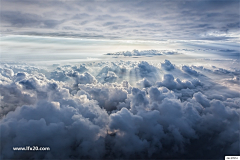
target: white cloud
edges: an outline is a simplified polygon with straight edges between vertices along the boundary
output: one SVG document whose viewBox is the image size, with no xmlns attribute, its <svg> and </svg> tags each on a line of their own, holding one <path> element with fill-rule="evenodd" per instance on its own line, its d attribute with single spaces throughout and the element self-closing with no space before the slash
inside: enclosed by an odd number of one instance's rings
<svg viewBox="0 0 240 160">
<path fill-rule="evenodd" d="M 139 51 L 135 49 L 136 50 L 130 51 L 125 51 L 113 53 L 108 53 L 105 55 L 121 56 L 126 56 L 130 57 L 135 56 L 135 57 L 140 56 L 153 56 L 168 55 L 181 54 L 179 53 L 174 51 L 158 50 L 145 50 Z"/>
<path fill-rule="evenodd" d="M 161 67 L 168 71 L 173 70 L 175 68 L 173 64 L 168 60 L 165 60 L 164 63 L 161 63 Z"/>
</svg>

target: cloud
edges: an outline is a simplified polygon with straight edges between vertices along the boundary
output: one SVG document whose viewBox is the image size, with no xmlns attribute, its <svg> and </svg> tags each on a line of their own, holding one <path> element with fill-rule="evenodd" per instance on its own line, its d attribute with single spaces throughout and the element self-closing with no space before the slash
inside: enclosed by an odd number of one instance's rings
<svg viewBox="0 0 240 160">
<path fill-rule="evenodd" d="M 148 81 L 148 79 L 144 78 L 143 79 L 137 82 L 137 85 L 141 87 L 142 88 L 143 87 L 144 88 L 151 87 L 152 86 L 151 82 Z"/>
<path fill-rule="evenodd" d="M 116 109 L 121 102 L 125 102 L 125 101 L 127 98 L 127 91 L 122 88 L 122 86 L 114 86 L 114 84 L 111 84 L 107 83 L 105 84 L 99 84 L 95 85 L 93 84 L 85 85 L 79 84 L 79 88 L 89 94 L 90 99 L 92 99 L 97 100 L 97 101 L 101 107 L 102 107 L 108 111 L 116 110 Z"/>
<path fill-rule="evenodd" d="M 190 81 L 181 81 L 181 80 L 177 78 L 178 79 L 174 79 L 174 76 L 171 74 L 165 74 L 163 78 L 163 81 L 157 82 L 156 81 L 156 85 L 160 87 L 160 86 L 164 86 L 167 87 L 167 88 L 172 90 L 177 89 L 184 89 L 188 88 L 192 89 L 202 85 L 200 81 L 197 79 L 193 79 Z"/>
<path fill-rule="evenodd" d="M 118 78 L 118 77 L 114 72 L 110 71 L 106 72 L 108 73 L 101 73 L 103 74 L 99 76 L 99 78 L 102 83 L 107 82 L 111 82 L 109 83 L 115 82 Z"/>
<path fill-rule="evenodd" d="M 134 57 L 143 56 L 153 56 L 168 55 L 180 54 L 180 53 L 172 51 L 160 50 L 145 50 L 139 51 L 135 49 L 136 50 L 130 51 L 125 51 L 113 53 L 107 53 L 106 55 L 122 56 Z"/>
<path fill-rule="evenodd" d="M 159 69 L 159 64 L 143 61 L 138 62 L 130 61 L 101 62 L 97 63 L 90 62 L 76 66 L 72 65 L 56 66 L 50 69 L 44 69 L 44 67 L 34 67 L 23 64 L 4 64 L 0 75 L 1 107 L 0 111 L 1 149 L 1 159 L 37 159 L 41 158 L 46 159 L 60 158 L 67 159 L 140 159 L 161 159 L 172 158 L 191 159 L 196 158 L 207 159 L 211 158 L 220 159 L 226 154 L 239 155 L 239 126 L 240 102 L 239 93 L 217 83 L 205 73 L 204 67 L 188 67 L 187 63 L 179 66 L 185 66 L 186 71 L 178 70 L 178 66 L 169 61 L 165 60 Z M 50 147 L 52 151 L 44 152 L 13 151 L 11 147 L 28 146 Z M 199 73 L 197 77 L 191 76 L 185 78 L 186 73 L 195 73 L 195 68 Z M 227 75 L 217 72 L 211 72 L 220 76 Z M 168 74 L 161 74 L 167 70 Z M 176 74 L 175 70 L 180 71 Z M 228 68 L 221 69 L 230 70 Z M 61 73 L 59 77 L 57 73 Z"/>
<path fill-rule="evenodd" d="M 204 95 L 200 92 L 196 93 L 193 95 L 193 98 L 203 106 L 205 107 L 209 107 L 210 106 L 210 102 L 205 95 Z"/>
<path fill-rule="evenodd" d="M 159 78 L 159 74 L 158 73 L 159 69 L 156 67 L 150 64 L 146 61 L 142 61 L 140 62 L 130 70 L 130 75 L 136 78 L 136 79 L 141 78 L 147 78 L 149 82 L 154 83 L 155 83 L 158 78 Z"/>
<path fill-rule="evenodd" d="M 3 22 L 8 23 L 13 27 L 18 27 L 23 28 L 27 27 L 36 28 L 49 28 L 53 29 L 54 28 L 58 25 L 62 23 L 63 22 L 52 19 L 45 19 L 45 18 L 41 16 L 36 14 L 24 13 L 13 11 L 3 11 L 1 15 Z"/>
<path fill-rule="evenodd" d="M 161 63 L 161 67 L 168 71 L 173 70 L 175 68 L 173 64 L 168 60 L 165 60 L 164 63 Z"/>
<path fill-rule="evenodd" d="M 92 83 L 96 83 L 96 81 L 95 77 L 94 77 L 90 74 L 87 72 L 85 72 L 82 74 L 77 75 L 76 79 L 76 83 L 79 84 L 85 84 Z"/>
<path fill-rule="evenodd" d="M 30 157 L 35 158 L 43 156 L 46 158 L 63 157 L 73 156 L 77 155 L 77 157 L 83 157 L 85 156 L 94 158 L 95 156 L 97 157 L 101 155 L 103 150 L 101 150 L 99 145 L 103 145 L 104 142 L 99 139 L 100 138 L 97 134 L 101 133 L 101 128 L 87 119 L 93 117 L 94 119 L 94 113 L 88 110 L 91 108 L 84 111 L 84 107 L 80 105 L 78 107 L 82 107 L 82 113 L 78 115 L 78 111 L 71 106 L 62 106 L 57 102 L 40 102 L 34 107 L 28 106 L 24 106 L 18 109 L 13 113 L 8 115 L 5 119 L 6 122 L 1 124 L 2 138 L 6 139 L 2 143 L 7 148 L 3 148 L 3 153 L 6 153 L 2 156 L 12 157 L 15 156 L 24 158 L 28 158 Z M 17 146 L 23 145 L 24 146 L 30 145 L 48 146 L 53 149 L 52 153 L 44 154 L 40 152 L 30 153 L 27 155 L 23 152 L 14 153 L 12 150 L 11 144 L 9 144 L 11 138 L 6 137 L 10 134 L 17 134 L 16 137 L 11 140 L 14 145 Z M 16 125 L 13 130 L 8 127 L 7 119 L 13 119 L 13 125 Z M 95 154 L 91 155 L 87 153 L 87 150 L 94 150 Z M 100 119 L 95 118 L 95 122 L 98 123 Z M 85 118 L 82 114 L 85 113 L 88 118 Z M 65 150 L 61 154 L 57 153 L 57 152 Z M 73 139 L 73 134 L 78 135 Z M 77 154 L 77 152 L 81 152 L 81 155 Z M 101 110 L 98 106 L 97 110 Z M 29 132 L 25 132 L 27 129 Z M 48 139 L 52 139 L 49 141 Z M 83 148 L 82 150 L 79 148 Z M 71 151 L 76 150 L 73 152 Z"/>
<path fill-rule="evenodd" d="M 88 2 L 68 1 L 60 1 L 56 0 L 48 2 L 39 2 L 33 1 L 26 3 L 27 1 L 22 2 L 8 1 L 4 0 L 1 4 L 5 6 L 1 13 L 2 20 L 1 27 L 5 34 L 44 35 L 75 37 L 98 38 L 109 39 L 156 40 L 167 40 L 171 39 L 188 40 L 229 40 L 233 38 L 237 39 L 239 23 L 238 1 L 234 0 L 217 2 L 209 0 L 203 2 L 199 1 L 194 2 L 183 1 L 179 2 L 157 1 L 130 1 L 132 2 L 123 1 L 119 2 L 115 1 L 92 1 Z"/>
<path fill-rule="evenodd" d="M 198 76 L 199 75 L 197 71 L 193 70 L 191 67 L 184 65 L 183 67 L 182 65 L 182 70 L 187 73 L 194 76 Z"/>
<path fill-rule="evenodd" d="M 128 51 L 119 52 L 113 53 L 108 53 L 105 55 L 116 55 L 120 56 L 118 55 L 129 56 L 153 56 L 162 55 L 161 51 L 155 50 L 142 50 L 144 51 L 133 50 L 132 52 Z"/>
</svg>

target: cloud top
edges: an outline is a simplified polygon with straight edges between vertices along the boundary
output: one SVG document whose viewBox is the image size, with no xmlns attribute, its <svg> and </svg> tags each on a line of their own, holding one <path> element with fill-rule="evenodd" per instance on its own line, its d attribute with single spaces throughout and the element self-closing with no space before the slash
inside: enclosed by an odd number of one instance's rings
<svg viewBox="0 0 240 160">
<path fill-rule="evenodd" d="M 0 71 L 1 106 L 0 110 L 1 150 L 1 158 L 6 159 L 20 158 L 25 159 L 31 158 L 36 159 L 42 158 L 47 159 L 57 158 L 74 159 L 78 158 L 91 159 L 117 159 L 122 158 L 127 159 L 140 158 L 144 159 L 175 158 L 196 158 L 206 159 L 213 158 L 217 159 L 226 154 L 239 155 L 239 117 L 240 111 L 239 100 L 239 92 L 235 92 L 224 86 L 220 85 L 208 78 L 201 66 L 195 67 L 187 65 L 178 66 L 166 60 L 156 65 L 144 61 L 136 62 L 126 61 L 110 62 L 88 63 L 77 66 L 70 65 L 60 66 L 52 70 L 45 70 L 41 68 L 34 68 L 27 65 L 5 65 Z M 50 146 L 51 152 L 15 152 L 11 149 L 14 146 Z M 214 70 L 223 70 L 216 67 L 207 71 L 222 77 L 222 72 L 214 72 Z M 227 70 L 236 76 L 232 80 L 238 80 L 240 75 L 235 72 Z M 199 72 L 194 72 L 197 67 Z M 163 74 L 163 72 L 171 72 Z"/>
</svg>

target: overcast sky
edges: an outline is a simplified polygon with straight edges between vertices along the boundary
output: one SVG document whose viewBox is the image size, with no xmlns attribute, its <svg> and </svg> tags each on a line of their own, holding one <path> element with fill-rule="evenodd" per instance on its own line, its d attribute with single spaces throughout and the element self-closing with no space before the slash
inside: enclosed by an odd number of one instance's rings
<svg viewBox="0 0 240 160">
<path fill-rule="evenodd" d="M 180 40 L 237 40 L 239 36 L 240 0 L 193 0 L 189 1 L 179 0 L 166 1 L 158 0 L 154 0 L 114 1 L 115 0 L 107 1 L 102 0 L 94 1 L 56 0 L 23 0 L 19 1 L 15 0 L 1 0 L 1 31 L 3 35 L 31 35 L 71 37 L 98 39 L 114 39 L 149 40 L 170 40 L 168 39 Z"/>
</svg>

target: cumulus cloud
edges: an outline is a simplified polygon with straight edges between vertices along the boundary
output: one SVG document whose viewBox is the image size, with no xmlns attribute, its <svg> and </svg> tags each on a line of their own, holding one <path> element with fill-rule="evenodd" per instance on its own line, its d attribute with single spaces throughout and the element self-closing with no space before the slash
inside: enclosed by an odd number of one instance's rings
<svg viewBox="0 0 240 160">
<path fill-rule="evenodd" d="M 175 68 L 173 64 L 168 60 L 165 60 L 164 63 L 161 63 L 161 67 L 168 71 L 173 70 Z"/>
<path fill-rule="evenodd" d="M 110 71 L 106 72 L 108 73 L 103 73 L 99 76 L 98 80 L 99 78 L 100 82 L 104 83 L 105 82 L 111 82 L 109 83 L 115 82 L 118 78 L 118 77 L 114 72 Z"/>
<path fill-rule="evenodd" d="M 137 85 L 144 88 L 151 87 L 152 86 L 151 82 L 148 81 L 148 79 L 144 78 L 143 79 L 137 82 Z"/>
<path fill-rule="evenodd" d="M 202 85 L 200 81 L 197 79 L 193 79 L 190 81 L 185 81 L 185 80 L 183 81 L 178 78 L 176 80 L 172 74 L 165 74 L 163 78 L 163 81 L 157 82 L 156 83 L 158 87 L 163 86 L 167 87 L 167 88 L 172 90 L 177 89 L 184 89 L 188 88 L 193 89 L 197 87 L 197 86 L 201 86 Z"/>
<path fill-rule="evenodd" d="M 96 81 L 95 77 L 94 77 L 90 74 L 87 72 L 86 72 L 82 74 L 78 74 L 76 78 L 76 83 L 79 84 L 85 84 L 92 83 L 96 83 Z"/>
<path fill-rule="evenodd" d="M 186 79 L 184 78 L 186 73 L 193 75 L 196 68 L 186 66 L 177 74 L 173 72 L 177 66 L 166 59 L 159 68 L 147 61 L 134 62 L 128 61 L 88 63 L 78 67 L 73 65 L 59 66 L 55 69 L 42 71 L 41 68 L 32 68 L 19 65 L 4 65 L 0 75 L 1 107 L 0 113 L 1 147 L 1 159 L 51 159 L 55 158 L 66 159 L 132 159 L 187 158 L 192 159 L 196 158 L 207 159 L 211 158 L 220 159 L 226 154 L 239 155 L 239 129 L 240 99 L 238 94 L 223 86 L 217 85 L 205 76 L 191 76 Z M 28 146 L 50 147 L 52 151 L 44 152 L 12 151 L 15 146 L 23 147 Z M 197 73 L 205 75 L 200 66 Z M 161 75 L 162 71 L 167 71 L 171 73 Z M 56 71 L 62 73 L 61 76 L 55 75 Z M 210 93 L 219 93 L 218 97 Z M 127 81 L 133 78 L 132 82 Z"/>
<path fill-rule="evenodd" d="M 137 64 L 137 65 L 133 67 L 130 71 L 130 76 L 131 76 L 137 79 L 142 78 L 147 78 L 150 83 L 154 83 L 158 80 L 159 76 L 159 69 L 157 67 L 150 64 L 146 61 L 142 61 L 138 63 Z"/>
<path fill-rule="evenodd" d="M 198 76 L 198 75 L 197 71 L 193 70 L 191 67 L 184 65 L 183 67 L 182 65 L 182 70 L 187 73 L 194 76 Z"/>
</svg>

